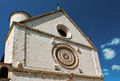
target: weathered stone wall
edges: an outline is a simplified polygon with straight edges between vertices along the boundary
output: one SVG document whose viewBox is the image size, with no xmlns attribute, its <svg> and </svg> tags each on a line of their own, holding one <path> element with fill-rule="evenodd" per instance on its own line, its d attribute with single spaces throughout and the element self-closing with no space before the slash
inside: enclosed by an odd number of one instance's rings
<svg viewBox="0 0 120 81">
<path fill-rule="evenodd" d="M 35 74 L 27 73 L 17 72 L 13 72 L 12 78 L 13 80 L 11 81 L 22 81 L 20 80 L 25 81 L 103 81 L 100 79 L 87 78 L 75 77 L 71 78 L 71 79 L 67 77 L 63 76 L 51 75 L 47 75 Z"/>
<path fill-rule="evenodd" d="M 13 66 L 17 66 L 17 63 L 20 63 L 24 64 L 24 61 L 25 57 L 24 59 L 25 51 L 25 33 L 24 29 L 21 28 L 17 26 L 14 28 L 15 33 L 14 34 L 14 41 L 13 48 L 13 52 L 12 56 L 13 54 L 12 60 L 12 64 Z"/>
<path fill-rule="evenodd" d="M 94 54 L 93 52 L 95 61 L 96 68 L 98 75 L 102 75 L 101 67 L 100 64 L 98 55 L 97 51 L 94 51 Z"/>
<path fill-rule="evenodd" d="M 13 72 L 12 80 L 13 79 L 15 81 L 22 81 L 20 80 L 24 81 L 66 81 L 67 79 L 68 78 L 62 77 L 62 78 L 58 76 L 42 75 L 38 74 L 24 73 L 17 72 Z M 60 80 L 60 79 L 61 79 L 62 80 Z"/>
<path fill-rule="evenodd" d="M 26 55 L 26 64 L 28 67 L 43 68 L 47 69 L 54 70 L 54 65 L 56 64 L 52 56 L 52 50 L 53 46 L 51 42 L 52 38 L 46 36 L 40 35 L 36 33 L 30 33 L 30 32 L 27 34 L 26 47 L 27 45 L 26 52 L 27 50 Z M 55 40 L 56 43 L 63 43 L 67 44 L 71 46 L 75 49 L 80 48 L 80 52 L 82 53 L 77 52 L 77 54 L 79 58 L 79 62 L 78 67 L 77 69 L 73 70 L 68 70 L 64 69 L 64 71 L 70 72 L 69 71 L 76 73 L 79 73 L 80 75 L 78 68 L 80 69 L 82 69 L 83 73 L 89 75 L 96 75 L 95 69 L 92 56 L 92 50 L 79 46 L 69 43 L 63 41 Z"/>
<path fill-rule="evenodd" d="M 14 28 L 13 28 L 5 44 L 5 53 L 4 62 L 7 63 L 12 63 L 12 59 L 13 49 L 14 35 Z"/>
<path fill-rule="evenodd" d="M 39 34 L 35 32 L 32 32 L 27 30 L 25 35 L 25 30 L 20 28 L 20 27 L 17 26 L 16 31 L 15 37 L 16 36 L 14 44 L 15 50 L 14 49 L 13 61 L 13 65 L 15 64 L 14 62 L 18 61 L 22 63 L 27 68 L 37 69 L 41 69 L 41 68 L 46 70 L 46 69 L 55 71 L 54 65 L 56 64 L 56 63 L 53 58 L 52 55 L 52 49 L 54 45 L 51 43 L 52 39 L 53 38 L 43 35 Z M 100 76 L 96 71 L 97 69 L 101 67 L 98 66 L 98 68 L 95 68 L 95 65 L 96 61 L 94 64 L 94 59 L 92 54 L 92 50 L 88 48 L 83 47 L 78 45 L 74 45 L 74 44 L 63 41 L 62 41 L 55 39 L 54 39 L 56 43 L 64 43 L 69 45 L 73 47 L 75 50 L 79 48 L 80 52 L 77 52 L 77 54 L 79 58 L 79 63 L 78 68 L 77 68 L 73 70 L 68 70 L 61 67 L 60 66 L 61 70 L 61 71 L 66 72 L 71 72 L 75 73 L 80 74 L 79 70 L 80 68 L 83 72 L 83 74 L 90 75 L 96 75 Z M 20 48 L 17 48 L 18 47 Z"/>
</svg>

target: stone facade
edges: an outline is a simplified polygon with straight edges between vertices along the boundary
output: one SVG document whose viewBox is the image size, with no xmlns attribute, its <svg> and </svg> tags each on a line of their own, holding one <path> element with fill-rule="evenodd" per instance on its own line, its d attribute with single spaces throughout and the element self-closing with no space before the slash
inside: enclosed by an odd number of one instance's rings
<svg viewBox="0 0 120 81">
<path fill-rule="evenodd" d="M 5 51 L 5 58 L 4 62 L 10 64 L 9 67 L 9 73 L 8 73 L 10 81 L 62 81 L 103 81 L 102 73 L 101 70 L 98 57 L 97 50 L 90 40 L 85 36 L 83 32 L 79 29 L 63 10 L 58 10 L 43 15 L 34 17 L 35 18 L 30 18 L 26 20 L 23 20 L 19 22 L 14 22 L 16 21 L 10 20 L 13 22 L 8 33 L 5 40 L 6 44 Z M 22 12 L 22 18 L 24 14 Z M 14 19 L 17 21 L 16 19 L 14 15 Z M 60 27 L 57 26 L 59 25 Z"/>
</svg>

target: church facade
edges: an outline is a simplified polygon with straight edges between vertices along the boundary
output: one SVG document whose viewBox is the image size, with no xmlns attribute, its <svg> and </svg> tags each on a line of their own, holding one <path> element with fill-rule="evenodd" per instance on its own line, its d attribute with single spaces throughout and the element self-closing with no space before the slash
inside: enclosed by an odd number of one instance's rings
<svg viewBox="0 0 120 81">
<path fill-rule="evenodd" d="M 4 63 L 0 63 L 1 72 L 0 75 L 0 81 L 103 81 L 103 79 L 101 69 L 97 52 L 97 49 L 90 40 L 79 28 L 70 18 L 62 9 L 57 9 L 59 10 L 54 11 L 38 16 L 32 18 L 29 14 L 23 11 L 18 11 L 11 14 L 9 19 L 10 21 L 10 28 L 7 35 L 5 39 L 5 44 L 6 42 L 5 48 Z"/>
</svg>

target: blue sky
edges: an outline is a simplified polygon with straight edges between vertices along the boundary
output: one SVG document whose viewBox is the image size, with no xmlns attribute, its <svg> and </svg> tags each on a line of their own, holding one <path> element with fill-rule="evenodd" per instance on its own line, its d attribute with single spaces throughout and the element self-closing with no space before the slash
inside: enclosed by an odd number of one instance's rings
<svg viewBox="0 0 120 81">
<path fill-rule="evenodd" d="M 0 11 L 1 9 L 0 16 L 0 57 L 2 56 L 4 52 L 4 48 L 5 44 L 4 43 L 4 39 L 9 29 L 9 16 L 12 12 L 17 11 L 25 11 L 29 13 L 32 17 L 45 13 L 52 11 L 57 9 L 57 5 L 58 1 L 61 5 L 62 10 L 63 9 L 80 28 L 86 35 L 90 37 L 91 40 L 95 45 L 98 49 L 98 53 L 102 69 L 105 79 L 104 81 L 120 81 L 120 4 L 119 6 L 120 2 L 119 0 L 1 0 L 0 3 Z"/>
</svg>

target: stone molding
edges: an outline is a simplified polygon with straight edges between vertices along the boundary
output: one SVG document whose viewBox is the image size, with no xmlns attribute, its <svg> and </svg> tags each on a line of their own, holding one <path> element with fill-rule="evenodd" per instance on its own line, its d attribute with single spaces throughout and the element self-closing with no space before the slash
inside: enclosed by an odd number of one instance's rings
<svg viewBox="0 0 120 81">
<path fill-rule="evenodd" d="M 72 79 L 74 77 L 81 78 L 85 78 L 89 79 L 87 78 L 92 79 L 99 79 L 103 80 L 104 78 L 103 77 L 95 76 L 82 75 L 70 73 L 54 72 L 50 71 L 37 70 L 25 69 L 15 68 L 11 68 L 12 73 L 13 72 L 17 72 L 28 73 L 40 74 L 47 75 L 54 75 L 62 77 L 69 77 L 67 78 L 71 77 L 72 74 Z"/>
</svg>

